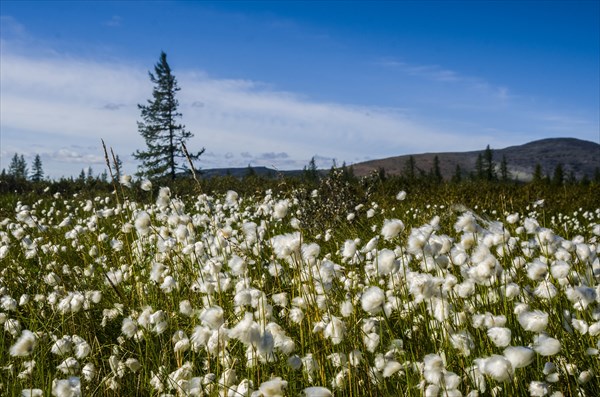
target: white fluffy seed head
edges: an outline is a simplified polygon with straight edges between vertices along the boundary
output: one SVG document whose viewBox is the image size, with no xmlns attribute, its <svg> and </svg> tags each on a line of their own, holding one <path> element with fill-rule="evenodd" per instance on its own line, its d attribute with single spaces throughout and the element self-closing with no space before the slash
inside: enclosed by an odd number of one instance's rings
<svg viewBox="0 0 600 397">
<path fill-rule="evenodd" d="M 37 338 L 35 334 L 28 330 L 24 330 L 21 334 L 19 338 L 12 347 L 11 345 L 9 352 L 11 356 L 15 356 L 22 357 L 27 356 L 31 354 L 35 348 L 37 344 Z"/>
<path fill-rule="evenodd" d="M 386 219 L 382 228 L 381 234 L 385 240 L 391 240 L 404 230 L 404 226 L 403 222 L 397 219 L 392 219 L 390 220 Z"/>
<path fill-rule="evenodd" d="M 487 334 L 494 344 L 499 347 L 505 347 L 509 345 L 511 340 L 511 330 L 507 328 L 503 327 L 493 327 L 487 330 Z"/>
<path fill-rule="evenodd" d="M 371 314 L 379 313 L 385 300 L 385 296 L 384 292 L 380 288 L 376 286 L 372 286 L 366 290 L 363 294 L 361 298 L 361 303 L 363 310 Z"/>
<path fill-rule="evenodd" d="M 548 313 L 543 312 L 538 310 L 532 311 L 524 311 L 519 314 L 518 320 L 521 325 L 525 330 L 538 333 L 543 332 L 546 328 L 548 324 Z"/>
<path fill-rule="evenodd" d="M 535 357 L 534 351 L 530 348 L 522 346 L 508 346 L 504 351 L 504 355 L 510 362 L 513 368 L 522 368 L 527 366 L 532 363 Z"/>
<path fill-rule="evenodd" d="M 497 381 L 502 382 L 508 381 L 512 378 L 513 368 L 511 362 L 503 356 L 499 355 L 493 355 L 483 361 L 482 368 L 480 367 L 481 372 Z"/>
<path fill-rule="evenodd" d="M 549 356 L 557 354 L 561 350 L 561 346 L 560 342 L 556 339 L 543 334 L 541 334 L 534 337 L 534 350 L 539 354 L 543 356 Z"/>
</svg>

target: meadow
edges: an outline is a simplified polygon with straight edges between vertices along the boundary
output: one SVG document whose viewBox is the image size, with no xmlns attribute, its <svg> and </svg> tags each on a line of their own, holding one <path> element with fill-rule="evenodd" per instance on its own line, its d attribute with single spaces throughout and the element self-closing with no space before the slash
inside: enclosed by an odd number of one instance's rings
<svg viewBox="0 0 600 397">
<path fill-rule="evenodd" d="M 4 194 L 0 221 L 0 395 L 7 396 L 324 396 L 600 396 L 600 245 L 600 206 L 597 187 L 562 187 L 558 188 L 450 186 L 427 189 L 367 180 L 359 190 L 335 173 L 310 187 L 275 183 L 269 188 L 257 185 L 242 192 L 241 182 L 230 181 L 232 190 L 191 188 L 182 191 L 124 177 L 112 192 L 74 193 L 53 191 L 48 187 L 32 194 Z"/>
</svg>

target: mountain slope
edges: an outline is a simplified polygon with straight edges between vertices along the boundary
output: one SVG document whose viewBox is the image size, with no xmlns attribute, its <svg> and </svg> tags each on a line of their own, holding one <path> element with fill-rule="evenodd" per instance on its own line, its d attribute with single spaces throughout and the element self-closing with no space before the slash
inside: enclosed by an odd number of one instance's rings
<svg viewBox="0 0 600 397">
<path fill-rule="evenodd" d="M 600 166 L 600 145 L 596 143 L 572 138 L 550 138 L 532 142 L 522 145 L 493 150 L 493 160 L 498 167 L 504 155 L 505 156 L 511 177 L 524 181 L 530 180 L 537 164 L 541 165 L 543 173 L 551 176 L 559 162 L 563 167 L 566 176 L 572 172 L 578 180 L 585 175 L 591 178 L 596 168 Z M 479 151 L 461 152 L 427 153 L 412 155 L 417 169 L 427 172 L 433 168 L 434 156 L 438 156 L 441 172 L 445 179 L 450 179 L 455 172 L 456 164 L 460 166 L 463 176 L 475 171 L 478 154 L 483 154 L 484 150 Z M 367 175 L 374 170 L 382 168 L 390 175 L 397 175 L 402 173 L 411 154 L 353 164 L 354 171 L 357 176 Z"/>
</svg>

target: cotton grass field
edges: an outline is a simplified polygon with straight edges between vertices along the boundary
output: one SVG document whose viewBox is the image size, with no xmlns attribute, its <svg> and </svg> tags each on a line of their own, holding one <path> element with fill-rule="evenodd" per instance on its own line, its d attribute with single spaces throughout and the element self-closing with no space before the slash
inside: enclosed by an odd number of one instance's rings
<svg viewBox="0 0 600 397">
<path fill-rule="evenodd" d="M 114 193 L 87 198 L 76 195 L 46 194 L 33 201 L 15 203 L 0 221 L 0 395 L 5 396 L 323 396 L 600 396 L 600 259 L 600 207 L 548 215 L 543 201 L 533 201 L 519 213 L 496 208 L 469 208 L 459 203 L 429 203 L 426 197 L 413 198 L 399 190 L 380 203 L 368 201 L 346 209 L 338 226 L 322 231 L 310 223 L 323 191 L 284 194 L 267 190 L 250 195 L 201 193 L 178 196 L 168 189 L 142 182 L 143 195 L 133 200 L 127 178 Z"/>
</svg>

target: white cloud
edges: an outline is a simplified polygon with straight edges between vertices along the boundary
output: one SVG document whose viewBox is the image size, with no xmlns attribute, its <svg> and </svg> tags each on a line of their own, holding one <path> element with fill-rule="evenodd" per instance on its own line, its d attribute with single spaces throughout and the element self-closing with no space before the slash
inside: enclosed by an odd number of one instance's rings
<svg viewBox="0 0 600 397">
<path fill-rule="evenodd" d="M 497 86 L 436 66 L 419 66 L 387 61 L 405 73 L 443 85 L 447 84 L 477 91 L 484 100 L 455 100 L 453 94 L 446 92 L 450 99 L 441 97 L 437 108 L 423 108 L 419 110 L 431 120 L 408 115 L 403 109 L 318 102 L 298 94 L 276 90 L 262 82 L 234 79 L 217 79 L 200 70 L 175 70 L 181 90 L 178 94 L 184 125 L 196 135 L 187 145 L 190 151 L 207 148 L 199 163 L 202 168 L 224 167 L 265 166 L 281 169 L 300 169 L 318 154 L 321 167 L 329 167 L 334 158 L 339 164 L 410 153 L 475 150 L 490 145 L 497 148 L 541 138 L 531 126 L 535 120 L 567 132 L 574 125 L 590 130 L 588 118 L 577 119 L 554 112 L 542 112 L 518 107 L 507 87 Z M 42 154 L 46 174 L 51 176 L 74 175 L 91 164 L 100 173 L 105 161 L 100 138 L 124 160 L 126 172 L 135 172 L 135 163 L 130 155 L 145 144 L 137 130 L 139 115 L 138 103 L 144 103 L 151 97 L 152 85 L 147 76 L 148 68 L 123 62 L 110 62 L 56 55 L 41 56 L 12 51 L 13 46 L 3 46 L 0 59 L 0 155 L 0 168 L 6 167 L 14 152 L 23 153 L 31 160 L 36 153 Z M 503 119 L 497 124 L 482 121 L 488 114 Z"/>
<path fill-rule="evenodd" d="M 182 122 L 196 135 L 187 147 L 192 151 L 204 148 L 219 155 L 213 158 L 206 153 L 199 162 L 204 169 L 213 166 L 247 165 L 250 154 L 254 165 L 274 166 L 283 169 L 301 167 L 316 153 L 342 161 L 352 162 L 354 158 L 389 156 L 422 148 L 441 149 L 454 138 L 450 135 L 441 133 L 409 119 L 394 109 L 355 106 L 315 102 L 289 92 L 274 91 L 263 83 L 243 80 L 214 79 L 201 71 L 175 71 L 181 88 L 179 95 Z M 130 172 L 135 169 L 128 155 L 145 145 L 137 131 L 138 103 L 143 103 L 150 97 L 152 88 L 145 69 L 123 63 L 113 63 L 59 56 L 39 58 L 16 54 L 3 50 L 1 60 L 1 91 L 2 167 L 6 166 L 5 153 L 17 152 L 32 155 L 31 140 L 37 143 L 35 150 L 47 154 L 45 166 L 47 175 L 56 176 L 70 173 L 57 163 L 73 164 L 72 175 L 91 164 L 102 164 L 101 138 L 126 160 Z M 95 148 L 96 152 L 71 148 L 72 144 Z"/>
</svg>

